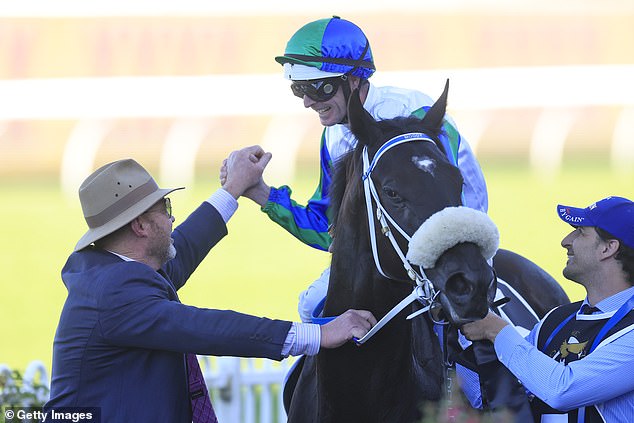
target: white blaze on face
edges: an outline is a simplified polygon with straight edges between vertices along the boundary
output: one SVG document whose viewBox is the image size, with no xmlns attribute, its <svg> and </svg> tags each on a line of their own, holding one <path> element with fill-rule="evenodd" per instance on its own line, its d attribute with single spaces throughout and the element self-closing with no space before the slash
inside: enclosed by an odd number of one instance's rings
<svg viewBox="0 0 634 423">
<path fill-rule="evenodd" d="M 436 166 L 435 160 L 429 157 L 425 156 L 412 156 L 411 160 L 417 168 L 432 175 L 433 177 Z"/>
</svg>

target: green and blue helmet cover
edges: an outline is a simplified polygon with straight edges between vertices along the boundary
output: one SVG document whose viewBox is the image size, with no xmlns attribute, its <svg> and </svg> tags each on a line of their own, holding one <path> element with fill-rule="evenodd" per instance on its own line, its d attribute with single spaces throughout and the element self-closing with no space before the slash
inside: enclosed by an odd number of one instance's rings
<svg viewBox="0 0 634 423">
<path fill-rule="evenodd" d="M 369 78 L 375 70 L 372 52 L 367 38 L 361 29 L 353 23 L 335 16 L 331 18 L 317 20 L 306 24 L 295 33 L 288 42 L 283 56 L 278 56 L 274 59 L 280 64 L 289 63 L 301 64 L 314 67 L 324 72 L 348 74 L 365 79 Z"/>
</svg>

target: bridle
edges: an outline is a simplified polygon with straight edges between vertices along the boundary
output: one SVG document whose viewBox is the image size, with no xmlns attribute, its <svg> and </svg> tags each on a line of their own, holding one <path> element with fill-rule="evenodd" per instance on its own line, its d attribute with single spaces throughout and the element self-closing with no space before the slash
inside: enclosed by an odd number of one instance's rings
<svg viewBox="0 0 634 423">
<path fill-rule="evenodd" d="M 403 309 L 415 301 L 421 302 L 424 307 L 409 315 L 407 319 L 415 317 L 429 310 L 435 302 L 438 293 L 420 265 L 416 271 L 408 260 L 393 235 L 394 228 L 409 242 L 411 237 L 390 215 L 381 202 L 372 179 L 372 173 L 381 158 L 388 150 L 404 143 L 419 141 L 436 143 L 423 133 L 413 132 L 396 136 L 387 141 L 378 149 L 373 158 L 369 160 L 368 147 L 364 146 L 362 153 L 363 163 L 363 172 L 362 176 L 368 221 L 370 239 L 373 257 L 378 272 L 383 276 L 389 279 L 393 279 L 386 275 L 380 263 L 374 219 L 380 224 L 382 234 L 388 238 L 395 252 L 399 257 L 408 276 L 414 284 L 414 290 L 393 308 L 362 338 L 353 340 L 358 344 L 363 344 Z"/>
<path fill-rule="evenodd" d="M 434 142 L 423 133 L 407 133 L 395 137 L 389 140 L 381 146 L 374 156 L 371 162 L 369 159 L 368 146 L 364 146 L 362 153 L 363 163 L 363 173 L 362 177 L 364 188 L 364 194 L 368 219 L 371 244 L 373 256 L 377 269 L 382 276 L 392 279 L 384 272 L 380 263 L 377 245 L 375 226 L 372 224 L 374 215 L 381 226 L 382 234 L 388 237 L 395 251 L 399 257 L 410 279 L 420 286 L 432 284 L 431 283 L 420 266 L 418 272 L 412 267 L 393 235 L 390 225 L 395 229 L 409 242 L 411 238 L 390 215 L 381 202 L 372 179 L 372 172 L 380 159 L 388 150 L 401 144 L 408 142 L 419 141 Z M 374 214 L 373 211 L 373 201 L 375 205 Z"/>
</svg>

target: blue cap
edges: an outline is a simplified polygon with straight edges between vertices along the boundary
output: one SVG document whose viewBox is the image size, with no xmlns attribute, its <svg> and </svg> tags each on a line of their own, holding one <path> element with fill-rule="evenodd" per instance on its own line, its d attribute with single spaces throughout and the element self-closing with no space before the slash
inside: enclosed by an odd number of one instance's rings
<svg viewBox="0 0 634 423">
<path fill-rule="evenodd" d="M 557 206 L 558 215 L 565 222 L 574 227 L 584 226 L 597 227 L 607 232 L 624 243 L 627 247 L 634 248 L 634 202 L 622 197 L 611 196 L 601 200 L 585 208 L 578 208 L 561 205 Z"/>
</svg>

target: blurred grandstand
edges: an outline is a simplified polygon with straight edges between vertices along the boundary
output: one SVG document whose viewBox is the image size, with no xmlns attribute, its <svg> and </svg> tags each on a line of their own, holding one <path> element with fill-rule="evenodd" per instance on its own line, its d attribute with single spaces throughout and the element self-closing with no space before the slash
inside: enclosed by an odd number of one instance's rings
<svg viewBox="0 0 634 423">
<path fill-rule="evenodd" d="M 272 183 L 290 177 L 296 166 L 316 158 L 320 124 L 290 93 L 273 57 L 283 51 L 287 39 L 302 23 L 336 13 L 361 25 L 371 41 L 379 71 L 373 78 L 378 83 L 418 88 L 436 97 L 446 77 L 451 78 L 450 110 L 482 160 L 519 158 L 547 171 L 557 168 L 565 157 L 594 156 L 629 173 L 634 161 L 634 25 L 634 4 L 630 1 L 493 1 L 394 1 L 367 0 L 351 6 L 329 0 L 314 4 L 252 1 L 216 2 L 184 0 L 107 2 L 92 0 L 25 0 L 0 2 L 0 178 L 29 174 L 58 177 L 69 192 L 98 164 L 124 156 L 133 156 L 160 170 L 164 183 L 188 184 L 198 172 L 209 170 L 232 149 L 259 142 L 276 155 L 268 174 Z"/>
</svg>

